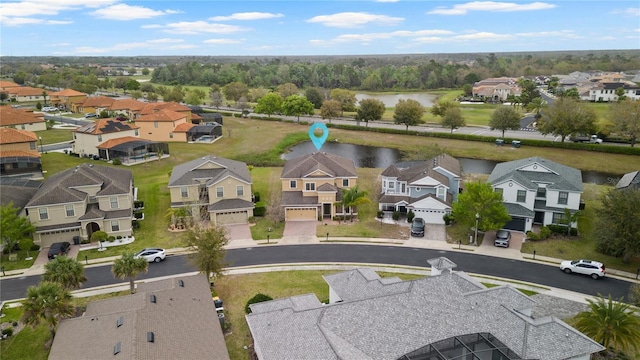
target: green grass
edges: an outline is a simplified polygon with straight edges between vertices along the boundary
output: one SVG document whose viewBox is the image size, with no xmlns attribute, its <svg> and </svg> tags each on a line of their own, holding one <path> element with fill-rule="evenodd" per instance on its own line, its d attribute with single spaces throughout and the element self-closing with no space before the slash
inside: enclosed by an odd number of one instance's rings
<svg viewBox="0 0 640 360">
<path fill-rule="evenodd" d="M 33 251 L 29 250 L 33 244 L 33 239 L 24 239 L 19 242 L 20 246 L 20 250 L 11 252 L 17 256 L 17 261 L 9 261 L 9 254 L 2 253 L 0 257 L 0 263 L 4 270 L 8 271 L 28 268 L 32 266 L 35 260 L 38 255 L 39 251 Z M 31 257 L 31 260 L 26 260 L 27 257 Z"/>
<path fill-rule="evenodd" d="M 35 132 L 37 136 L 42 138 L 42 144 L 44 145 L 57 143 L 67 141 L 73 140 L 73 136 L 71 130 L 72 129 L 67 130 L 63 129 L 49 129 L 47 130 L 39 131 Z M 38 142 L 38 146 L 41 144 Z"/>
<path fill-rule="evenodd" d="M 531 290 L 530 290 L 518 288 L 515 288 L 519 291 L 524 294 L 528 296 L 532 296 L 537 294 L 539 293 Z M 490 288 L 491 288 L 499 286 L 498 284 L 489 283 L 481 282 L 485 287 Z"/>
</svg>

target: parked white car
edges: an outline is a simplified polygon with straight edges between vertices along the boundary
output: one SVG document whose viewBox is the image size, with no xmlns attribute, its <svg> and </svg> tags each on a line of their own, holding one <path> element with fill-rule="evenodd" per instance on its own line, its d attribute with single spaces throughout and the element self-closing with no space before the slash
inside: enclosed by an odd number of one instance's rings
<svg viewBox="0 0 640 360">
<path fill-rule="evenodd" d="M 149 262 L 154 262 L 158 263 L 166 258 L 166 254 L 164 249 L 160 248 L 145 248 L 135 254 L 134 258 L 143 258 Z"/>
<path fill-rule="evenodd" d="M 561 262 L 560 267 L 561 270 L 568 274 L 575 273 L 587 275 L 594 279 L 599 279 L 605 276 L 605 272 L 606 273 L 604 264 L 595 261 L 580 259 L 582 260 L 566 261 Z"/>
<path fill-rule="evenodd" d="M 52 107 L 46 106 L 41 109 L 41 111 L 46 112 L 50 112 L 56 111 L 60 110 L 56 107 Z"/>
</svg>

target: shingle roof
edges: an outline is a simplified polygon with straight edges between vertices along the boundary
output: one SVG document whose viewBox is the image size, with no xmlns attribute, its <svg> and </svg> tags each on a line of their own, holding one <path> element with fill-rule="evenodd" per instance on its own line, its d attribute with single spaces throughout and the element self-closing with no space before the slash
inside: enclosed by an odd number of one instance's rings
<svg viewBox="0 0 640 360">
<path fill-rule="evenodd" d="M 639 188 L 640 188 L 640 171 L 633 171 L 622 176 L 622 178 L 618 181 L 616 185 L 616 189 Z"/>
<path fill-rule="evenodd" d="M 418 161 L 402 162 L 391 165 L 382 172 L 382 176 L 396 178 L 400 181 L 406 181 L 409 185 L 413 182 L 417 181 L 426 177 L 430 177 L 442 184 L 449 186 L 449 179 L 440 172 L 448 172 L 457 177 L 461 177 L 461 168 L 459 160 L 447 154 L 442 154 L 425 161 Z"/>
<path fill-rule="evenodd" d="M 319 170 L 327 174 L 328 177 L 353 177 L 357 176 L 355 165 L 353 160 L 338 156 L 330 153 L 316 152 L 311 154 L 288 160 L 285 165 L 282 172 L 281 178 L 302 178 L 307 176 L 317 170 Z"/>
<path fill-rule="evenodd" d="M 515 181 L 530 190 L 536 190 L 539 182 L 548 184 L 547 189 L 563 190 L 570 191 L 582 192 L 583 188 L 582 183 L 582 175 L 580 170 L 539 157 L 533 157 L 497 164 L 487 180 L 492 184 L 496 184 L 511 180 Z M 531 166 L 531 170 L 525 170 L 527 166 Z M 534 172 L 534 165 L 536 170 Z"/>
<path fill-rule="evenodd" d="M 208 211 L 213 212 L 233 210 L 253 209 L 254 205 L 252 202 L 241 199 L 224 199 L 208 206 Z"/>
<path fill-rule="evenodd" d="M 65 170 L 51 176 L 45 180 L 43 184 L 28 204 L 27 207 L 83 201 L 88 197 L 87 193 L 76 189 L 76 187 L 98 185 L 102 188 L 97 192 L 96 196 L 104 196 L 130 193 L 133 179 L 131 171 L 124 169 L 88 164 L 85 163 L 73 168 Z"/>
<path fill-rule="evenodd" d="M 0 126 L 4 127 L 9 126 L 23 124 L 38 123 L 45 122 L 44 115 L 35 113 L 31 110 L 15 109 L 9 106 L 0 106 Z"/>
<path fill-rule="evenodd" d="M 9 144 L 20 143 L 33 142 L 38 140 L 36 134 L 30 131 L 23 130 L 10 128 L 0 128 L 0 144 Z"/>
<path fill-rule="evenodd" d="M 312 205 L 315 206 L 319 206 L 318 200 L 318 196 L 303 196 L 302 191 L 283 191 L 281 197 L 281 206 L 299 206 L 297 205 L 306 206 Z"/>
<path fill-rule="evenodd" d="M 106 134 L 115 133 L 126 131 L 131 131 L 139 128 L 138 126 L 109 118 L 110 119 L 99 119 L 96 121 L 82 126 L 72 131 L 78 133 L 82 133 L 94 135 Z"/>
<path fill-rule="evenodd" d="M 6 185 L 2 185 L 0 188 L 0 203 L 3 207 L 11 203 L 15 207 L 19 209 L 23 209 L 30 200 L 32 196 L 36 193 L 38 187 L 11 186 Z"/>
<path fill-rule="evenodd" d="M 219 157 L 208 155 L 203 157 L 175 166 L 172 171 L 169 181 L 168 187 L 177 186 L 190 185 L 198 183 L 197 180 L 206 179 L 207 186 L 213 185 L 222 179 L 230 176 L 246 183 L 251 184 L 251 177 L 248 169 L 246 163 Z"/>
</svg>

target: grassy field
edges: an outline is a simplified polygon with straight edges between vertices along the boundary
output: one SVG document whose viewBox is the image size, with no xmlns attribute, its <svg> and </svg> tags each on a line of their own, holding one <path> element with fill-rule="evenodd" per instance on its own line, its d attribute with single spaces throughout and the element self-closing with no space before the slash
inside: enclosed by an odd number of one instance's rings
<svg viewBox="0 0 640 360">
<path fill-rule="evenodd" d="M 52 144 L 67 141 L 73 140 L 73 135 L 71 129 L 67 130 L 63 129 L 49 129 L 46 130 L 35 132 L 37 136 L 42 138 L 42 145 Z M 38 147 L 40 144 L 38 141 Z"/>
</svg>

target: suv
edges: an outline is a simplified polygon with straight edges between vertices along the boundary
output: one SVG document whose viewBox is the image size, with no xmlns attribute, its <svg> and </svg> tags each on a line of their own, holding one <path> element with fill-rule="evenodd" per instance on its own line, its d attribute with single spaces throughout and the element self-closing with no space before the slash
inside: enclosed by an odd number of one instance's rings
<svg viewBox="0 0 640 360">
<path fill-rule="evenodd" d="M 569 261 L 565 261 L 561 262 L 560 267 L 561 270 L 568 274 L 575 273 L 587 275 L 594 279 L 598 279 L 605 276 L 605 267 L 602 263 L 594 261 L 581 259 L 582 260 Z"/>
<path fill-rule="evenodd" d="M 421 218 L 414 218 L 412 222 L 411 229 L 411 235 L 417 237 L 423 237 L 424 235 L 425 227 L 425 223 L 423 219 Z"/>
<path fill-rule="evenodd" d="M 48 252 L 48 259 L 51 260 L 58 256 L 62 255 L 66 255 L 69 251 L 70 247 L 70 243 L 68 242 L 56 242 L 51 245 Z"/>
<path fill-rule="evenodd" d="M 508 248 L 511 237 L 511 235 L 510 231 L 506 230 L 498 230 L 496 233 L 496 237 L 494 243 L 495 246 Z"/>
<path fill-rule="evenodd" d="M 48 107 L 43 107 L 41 110 L 41 111 L 46 112 L 58 111 L 59 109 L 56 107 L 52 107 L 46 106 Z"/>
</svg>

